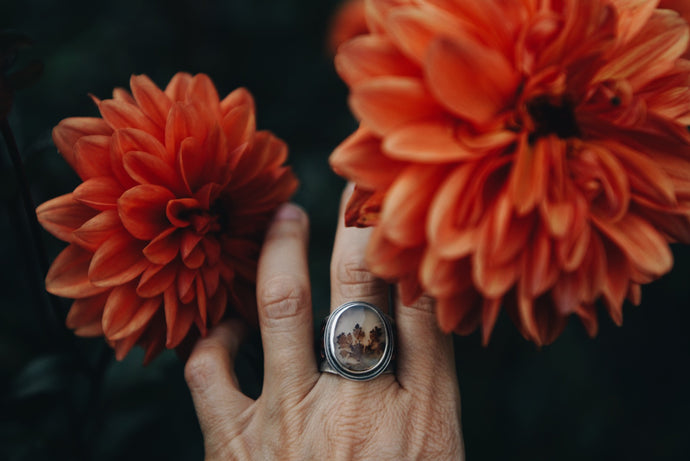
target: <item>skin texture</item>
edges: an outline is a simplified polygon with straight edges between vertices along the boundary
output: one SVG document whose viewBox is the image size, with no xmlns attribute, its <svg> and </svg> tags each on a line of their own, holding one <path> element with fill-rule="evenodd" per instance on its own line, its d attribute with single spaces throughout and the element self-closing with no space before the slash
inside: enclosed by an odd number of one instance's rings
<svg viewBox="0 0 690 461">
<path fill-rule="evenodd" d="M 189 386 L 204 437 L 206 460 L 297 460 L 320 459 L 338 460 L 361 459 L 394 460 L 423 459 L 465 459 L 460 420 L 460 399 L 450 336 L 442 334 L 438 329 L 432 301 L 424 297 L 411 306 L 393 305 L 398 335 L 397 374 L 385 374 L 367 382 L 353 382 L 332 374 L 319 373 L 313 348 L 312 311 L 307 259 L 308 217 L 299 207 L 288 203 L 279 210 L 268 232 L 259 262 L 257 288 L 259 317 L 264 349 L 265 374 L 262 395 L 255 401 L 240 393 L 234 369 L 234 360 L 246 328 L 237 320 L 224 321 L 197 343 L 185 367 L 185 377 Z M 361 300 L 389 310 L 387 284 L 367 272 L 363 255 L 371 230 L 344 227 L 341 206 L 340 221 L 335 241 L 331 269 L 331 310 L 348 301 Z M 344 204 L 353 188 L 347 187 L 343 196 Z"/>
</svg>

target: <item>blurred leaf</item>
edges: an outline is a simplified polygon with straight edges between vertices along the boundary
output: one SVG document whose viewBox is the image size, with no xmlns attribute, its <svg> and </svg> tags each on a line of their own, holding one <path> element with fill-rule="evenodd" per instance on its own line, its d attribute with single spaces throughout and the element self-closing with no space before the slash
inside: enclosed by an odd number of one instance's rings
<svg viewBox="0 0 690 461">
<path fill-rule="evenodd" d="M 72 358 L 61 355 L 50 355 L 48 356 L 41 356 L 28 363 L 25 367 L 14 379 L 11 384 L 8 397 L 12 399 L 25 399 L 40 395 L 51 394 L 65 390 L 69 388 L 74 373 L 77 369 Z"/>
</svg>

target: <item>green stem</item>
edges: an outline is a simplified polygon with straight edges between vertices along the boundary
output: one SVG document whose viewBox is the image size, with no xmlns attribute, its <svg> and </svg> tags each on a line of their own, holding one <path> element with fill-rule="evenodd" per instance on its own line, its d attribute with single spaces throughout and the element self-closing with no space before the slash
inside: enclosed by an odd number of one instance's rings
<svg viewBox="0 0 690 461">
<path fill-rule="evenodd" d="M 4 138 L 13 166 L 19 186 L 24 211 L 29 227 L 29 233 L 38 258 L 41 272 L 45 278 L 49 267 L 47 255 L 45 248 L 41 239 L 41 229 L 36 216 L 34 203 L 31 194 L 22 159 L 11 128 L 7 119 L 0 121 L 0 130 Z M 49 297 L 52 309 L 46 309 L 43 317 L 51 333 L 55 334 L 59 331 L 56 313 L 61 311 L 61 307 L 58 299 L 54 295 L 49 295 Z M 41 291 L 45 291 L 42 281 L 39 285 Z M 35 275 L 31 279 L 35 282 Z"/>
</svg>

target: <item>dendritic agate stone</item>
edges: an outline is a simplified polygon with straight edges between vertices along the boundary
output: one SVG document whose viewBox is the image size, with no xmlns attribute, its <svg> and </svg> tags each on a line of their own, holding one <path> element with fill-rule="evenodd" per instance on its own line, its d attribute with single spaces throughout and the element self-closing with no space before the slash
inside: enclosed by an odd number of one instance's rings
<svg viewBox="0 0 690 461">
<path fill-rule="evenodd" d="M 334 327 L 332 339 L 335 358 L 342 367 L 354 372 L 359 372 L 369 370 L 376 366 L 381 362 L 389 340 L 383 320 L 375 310 L 364 304 L 360 304 L 349 308 L 340 314 L 337 319 Z"/>
</svg>

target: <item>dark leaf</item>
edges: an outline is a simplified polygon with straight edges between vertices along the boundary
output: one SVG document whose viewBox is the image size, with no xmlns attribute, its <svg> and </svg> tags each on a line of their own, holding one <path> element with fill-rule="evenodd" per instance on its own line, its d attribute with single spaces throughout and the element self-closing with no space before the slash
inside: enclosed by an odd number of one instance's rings
<svg viewBox="0 0 690 461">
<path fill-rule="evenodd" d="M 50 355 L 48 356 L 41 356 L 29 362 L 26 366 L 14 379 L 10 387 L 9 398 L 19 400 L 47 394 L 52 394 L 65 390 L 70 386 L 71 380 L 77 368 L 74 363 L 73 359 L 62 355 Z"/>
</svg>

